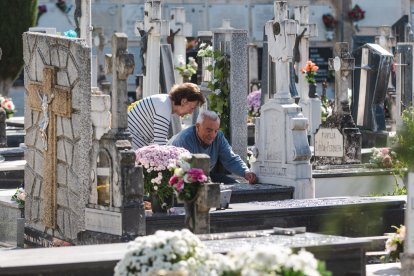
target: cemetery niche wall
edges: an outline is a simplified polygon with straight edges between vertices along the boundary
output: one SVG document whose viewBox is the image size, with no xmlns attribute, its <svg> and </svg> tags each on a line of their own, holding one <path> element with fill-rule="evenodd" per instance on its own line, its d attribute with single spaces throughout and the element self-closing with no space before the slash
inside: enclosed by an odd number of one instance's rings
<svg viewBox="0 0 414 276">
<path fill-rule="evenodd" d="M 354 75 L 355 77 L 352 94 L 352 115 L 356 122 L 362 133 L 362 147 L 379 147 L 387 145 L 388 132 L 386 131 L 385 110 L 384 106 L 393 62 L 393 55 L 378 44 L 367 43 L 353 51 L 356 66 Z"/>
</svg>

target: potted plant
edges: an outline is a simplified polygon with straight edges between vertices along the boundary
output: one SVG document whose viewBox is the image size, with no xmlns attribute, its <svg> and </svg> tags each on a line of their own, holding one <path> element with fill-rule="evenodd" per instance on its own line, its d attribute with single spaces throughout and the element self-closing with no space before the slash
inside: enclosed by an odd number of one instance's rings
<svg viewBox="0 0 414 276">
<path fill-rule="evenodd" d="M 198 196 L 199 189 L 203 183 L 207 182 L 208 178 L 207 177 L 202 169 L 193 167 L 192 162 L 192 154 L 182 154 L 179 161 L 175 164 L 177 165 L 170 168 L 173 173 L 168 183 L 173 187 L 174 191 L 177 196 L 178 200 L 184 203 L 185 213 L 185 224 L 187 228 L 193 231 L 195 222 L 194 218 L 195 212 L 195 202 Z"/>
<path fill-rule="evenodd" d="M 7 98 L 0 95 L 0 108 L 2 108 L 5 110 L 6 114 L 6 118 L 8 119 L 12 117 L 16 110 L 15 111 L 15 106 L 11 98 Z"/>
<path fill-rule="evenodd" d="M 309 85 L 309 97 L 311 98 L 315 98 L 317 97 L 316 90 L 316 82 L 315 77 L 317 74 L 318 69 L 319 71 L 319 67 L 314 63 L 310 60 L 308 60 L 305 66 L 305 67 L 302 68 L 301 71 L 305 76 L 305 78 Z"/>
<path fill-rule="evenodd" d="M 153 144 L 153 145 L 146 146 L 136 150 L 136 163 L 143 166 L 144 178 L 144 191 L 146 195 L 150 197 L 152 209 L 154 213 L 165 212 L 172 207 L 172 198 L 174 190 L 169 181 L 174 172 L 170 169 L 177 167 L 176 162 L 180 159 L 180 155 L 184 153 L 189 154 L 187 150 L 179 147 Z"/>
<path fill-rule="evenodd" d="M 193 57 L 189 57 L 188 59 L 188 63 L 186 65 L 184 57 L 180 55 L 178 58 L 177 62 L 178 64 L 175 68 L 183 78 L 184 82 L 188 82 L 194 74 L 196 74 L 198 66 L 198 65 Z"/>
</svg>

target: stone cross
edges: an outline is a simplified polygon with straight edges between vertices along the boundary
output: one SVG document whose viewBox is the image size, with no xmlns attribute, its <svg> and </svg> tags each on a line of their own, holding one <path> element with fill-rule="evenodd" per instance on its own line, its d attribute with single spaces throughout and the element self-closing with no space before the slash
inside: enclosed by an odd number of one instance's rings
<svg viewBox="0 0 414 276">
<path fill-rule="evenodd" d="M 352 74 L 354 69 L 355 63 L 354 59 L 349 52 L 348 43 L 346 42 L 335 43 L 334 54 L 335 58 L 329 58 L 329 70 L 335 70 L 335 113 L 339 114 L 343 114 L 343 107 L 342 103 L 346 101 L 349 105 L 348 96 L 348 91 L 352 86 Z"/>
<path fill-rule="evenodd" d="M 56 226 L 56 214 L 57 210 L 56 201 L 56 173 L 57 163 L 56 140 L 56 122 L 57 116 L 69 118 L 71 117 L 72 100 L 70 88 L 56 84 L 57 73 L 59 69 L 55 67 L 45 65 L 43 72 L 43 83 L 30 81 L 27 87 L 28 93 L 28 99 L 30 108 L 41 113 L 43 117 L 39 123 L 40 131 L 43 143 L 43 152 L 44 158 L 42 191 L 44 192 L 43 209 L 44 210 L 43 219 L 45 225 L 54 229 Z"/>
<path fill-rule="evenodd" d="M 160 93 L 160 39 L 162 35 L 166 34 L 169 29 L 168 22 L 161 20 L 161 0 L 146 0 L 144 8 L 144 21 L 136 21 L 136 34 L 141 37 L 141 52 L 142 72 L 144 76 L 143 85 L 143 97 L 145 97 Z"/>
<path fill-rule="evenodd" d="M 276 93 L 274 97 L 281 102 L 292 103 L 291 95 L 290 97 L 289 80 L 289 63 L 292 62 L 294 44 L 298 27 L 298 23 L 294 20 L 288 19 L 287 1 L 274 1 L 274 13 L 275 17 L 273 21 L 268 21 L 265 26 L 265 30 L 268 40 L 268 50 L 273 62 L 275 62 Z"/>
<path fill-rule="evenodd" d="M 309 24 L 309 6 L 297 6 L 294 11 L 295 20 L 299 21 L 299 30 L 294 49 L 294 61 L 297 67 L 295 71 L 297 72 L 299 79 L 299 94 L 300 100 L 299 104 L 302 108 L 304 116 L 309 119 L 308 131 L 308 135 L 310 135 L 312 145 L 314 141 L 314 134 L 321 123 L 321 102 L 319 98 L 314 95 L 311 99 L 309 96 L 309 85 L 304 74 L 300 72 L 300 69 L 304 68 L 309 58 L 309 38 L 318 36 L 316 24 Z"/>
<path fill-rule="evenodd" d="M 220 208 L 220 184 L 207 182 L 207 183 L 202 184 L 198 192 L 198 196 L 194 204 L 190 204 L 186 209 L 185 225 L 191 231 L 196 234 L 205 234 L 210 233 L 210 217 L 209 212 L 211 207 Z M 191 166 L 194 168 L 201 168 L 205 172 L 209 172 L 209 156 L 205 154 L 193 154 L 191 162 Z"/>
<path fill-rule="evenodd" d="M 123 33 L 114 33 L 112 39 L 112 54 L 107 54 L 105 57 L 105 71 L 109 74 L 113 73 L 112 94 L 112 129 L 118 132 L 126 132 L 128 121 L 125 106 L 127 106 L 127 81 L 128 75 L 132 74 L 135 66 L 133 54 L 128 53 L 127 47 L 128 37 Z"/>
<path fill-rule="evenodd" d="M 169 32 L 173 34 L 173 43 L 174 63 L 176 67 L 180 58 L 184 58 L 186 61 L 186 37 L 192 36 L 192 25 L 186 21 L 185 9 L 182 7 L 178 7 L 170 9 L 170 19 L 171 17 L 170 25 L 171 31 Z M 183 77 L 179 74 L 177 70 L 175 70 L 175 75 L 176 83 L 183 83 Z"/>
</svg>

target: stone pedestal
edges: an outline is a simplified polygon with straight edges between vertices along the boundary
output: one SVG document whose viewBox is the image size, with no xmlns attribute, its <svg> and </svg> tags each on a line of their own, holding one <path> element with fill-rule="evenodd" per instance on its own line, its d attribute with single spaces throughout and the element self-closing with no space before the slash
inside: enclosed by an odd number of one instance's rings
<svg viewBox="0 0 414 276">
<path fill-rule="evenodd" d="M 313 198 L 315 193 L 314 188 L 314 183 L 311 174 L 311 167 L 309 160 L 311 156 L 311 152 L 307 140 L 307 119 L 300 113 L 301 109 L 298 105 L 293 103 L 287 104 L 280 104 L 274 99 L 270 99 L 266 104 L 262 106 L 260 120 L 256 119 L 256 155 L 257 161 L 252 164 L 251 170 L 257 174 L 259 183 L 275 184 L 295 187 L 294 198 Z"/>
</svg>

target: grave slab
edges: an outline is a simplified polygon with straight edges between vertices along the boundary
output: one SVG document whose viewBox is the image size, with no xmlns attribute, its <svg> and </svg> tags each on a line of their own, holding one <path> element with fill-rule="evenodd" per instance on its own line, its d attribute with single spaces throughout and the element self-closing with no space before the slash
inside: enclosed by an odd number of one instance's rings
<svg viewBox="0 0 414 276">
<path fill-rule="evenodd" d="M 0 275 L 27 275 L 28 271 L 32 275 L 113 275 L 113 270 L 116 263 L 126 254 L 127 243 L 116 243 L 114 244 L 38 249 L 14 250 L 13 251 L 7 250 L 0 251 Z M 326 261 L 327 269 L 333 271 L 335 275 L 365 275 L 365 246 L 371 242 L 367 239 L 320 235 L 311 233 L 305 233 L 292 236 L 271 235 L 263 237 L 236 239 L 229 239 L 202 241 L 214 252 L 220 252 L 224 253 L 229 250 L 245 246 L 254 247 L 262 245 L 281 245 L 288 246 L 294 249 L 305 248 L 314 254 L 316 258 Z M 205 239 L 206 235 L 201 236 Z M 335 254 L 331 254 L 334 250 Z"/>
<path fill-rule="evenodd" d="M 210 211 L 211 227 L 211 233 L 216 233 L 268 229 L 274 227 L 296 227 L 305 226 L 311 232 L 356 237 L 381 235 L 392 230 L 389 226 L 403 224 L 405 200 L 379 197 L 339 197 L 337 198 L 329 198 L 298 200 L 294 199 L 288 200 L 230 204 L 229 209 Z M 184 227 L 184 217 L 178 208 L 177 215 L 169 215 L 146 218 L 146 233 L 151 234 L 160 229 L 167 230 L 176 230 Z"/>
</svg>

